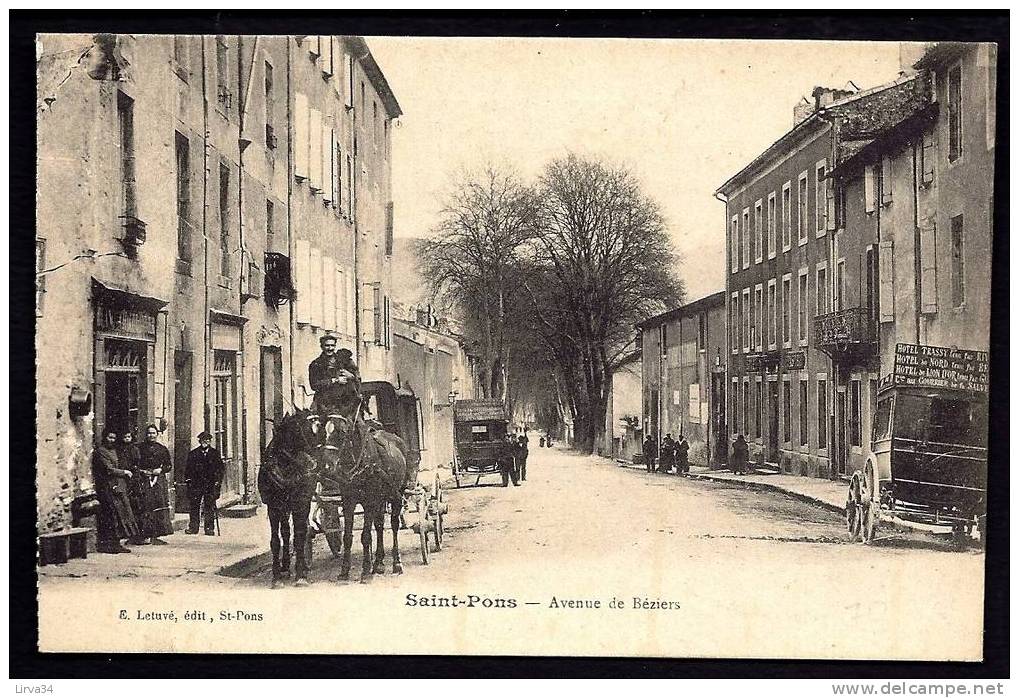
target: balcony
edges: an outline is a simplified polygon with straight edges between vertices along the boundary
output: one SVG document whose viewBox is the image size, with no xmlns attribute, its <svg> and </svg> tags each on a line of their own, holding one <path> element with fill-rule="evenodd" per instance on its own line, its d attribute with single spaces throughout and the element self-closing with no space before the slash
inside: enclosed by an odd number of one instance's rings
<svg viewBox="0 0 1019 698">
<path fill-rule="evenodd" d="M 272 252 L 266 252 L 263 278 L 264 288 L 264 300 L 271 307 L 277 307 L 285 303 L 295 301 L 298 294 L 294 288 L 290 258 L 283 254 Z"/>
<path fill-rule="evenodd" d="M 814 317 L 814 345 L 837 361 L 865 360 L 873 356 L 876 351 L 877 335 L 875 324 L 868 308 L 851 308 Z"/>
</svg>

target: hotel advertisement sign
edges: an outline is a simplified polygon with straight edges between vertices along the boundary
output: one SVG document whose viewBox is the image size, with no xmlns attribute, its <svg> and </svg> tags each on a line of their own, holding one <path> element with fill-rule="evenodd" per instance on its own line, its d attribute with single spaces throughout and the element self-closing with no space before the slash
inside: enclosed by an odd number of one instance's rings
<svg viewBox="0 0 1019 698">
<path fill-rule="evenodd" d="M 939 388 L 980 392 L 988 392 L 988 352 L 981 351 L 899 343 L 896 347 L 894 374 L 895 385 L 911 387 Z"/>
</svg>

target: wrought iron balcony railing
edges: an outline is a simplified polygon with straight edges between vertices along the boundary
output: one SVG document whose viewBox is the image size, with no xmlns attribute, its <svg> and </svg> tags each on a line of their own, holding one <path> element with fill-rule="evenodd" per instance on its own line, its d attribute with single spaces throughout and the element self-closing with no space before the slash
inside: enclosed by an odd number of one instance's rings
<svg viewBox="0 0 1019 698">
<path fill-rule="evenodd" d="M 822 351 L 841 353 L 869 348 L 876 343 L 877 339 L 873 317 L 867 308 L 850 308 L 814 317 L 814 342 Z"/>
</svg>

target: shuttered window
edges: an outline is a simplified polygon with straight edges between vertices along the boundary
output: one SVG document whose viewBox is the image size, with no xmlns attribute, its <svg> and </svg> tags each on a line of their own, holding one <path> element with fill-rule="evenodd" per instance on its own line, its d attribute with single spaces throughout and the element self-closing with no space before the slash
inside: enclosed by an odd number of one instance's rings
<svg viewBox="0 0 1019 698">
<path fill-rule="evenodd" d="M 732 273 L 736 273 L 739 269 L 740 240 L 739 237 L 739 225 L 738 216 L 732 216 L 731 222 L 730 239 L 730 264 Z"/>
<path fill-rule="evenodd" d="M 332 76 L 334 72 L 334 56 L 333 51 L 334 41 L 332 36 L 321 36 L 320 39 L 320 45 L 321 57 L 320 64 L 322 72 L 325 76 Z"/>
<path fill-rule="evenodd" d="M 323 262 L 320 250 L 312 246 L 310 258 L 310 300 L 311 324 L 316 327 L 323 327 L 323 280 L 322 276 Z"/>
<path fill-rule="evenodd" d="M 322 188 L 322 114 L 320 110 L 313 108 L 309 108 L 309 117 L 310 130 L 309 137 L 310 141 L 309 156 L 309 184 L 314 193 L 320 192 Z"/>
<path fill-rule="evenodd" d="M 883 206 L 889 204 L 893 201 L 892 192 L 893 186 L 891 168 L 891 159 L 887 156 L 882 158 L 881 163 L 881 202 Z"/>
<path fill-rule="evenodd" d="M 310 121 L 308 102 L 306 95 L 297 92 L 295 99 L 294 130 L 294 168 L 295 178 L 302 180 L 308 179 L 309 173 L 309 155 L 310 145 L 309 141 Z"/>
<path fill-rule="evenodd" d="M 864 189 L 865 209 L 868 213 L 874 211 L 875 191 L 875 181 L 874 168 L 871 166 L 866 166 L 864 174 Z"/>
<path fill-rule="evenodd" d="M 323 200 L 327 203 L 332 202 L 334 198 L 333 194 L 334 190 L 332 168 L 333 154 L 335 146 L 333 138 L 333 130 L 324 123 L 321 133 L 320 169 L 321 171 L 320 180 L 322 184 L 322 192 Z"/>
<path fill-rule="evenodd" d="M 965 304 L 965 264 L 964 247 L 965 241 L 963 216 L 959 215 L 951 218 L 951 249 L 952 281 L 952 300 L 954 308 Z"/>
<path fill-rule="evenodd" d="M 935 136 L 933 131 L 928 131 L 923 134 L 921 155 L 922 165 L 922 181 L 924 185 L 929 185 L 934 182 L 937 152 Z"/>
<path fill-rule="evenodd" d="M 936 221 L 930 220 L 920 227 L 920 244 L 921 278 L 920 283 L 921 313 L 934 313 L 938 311 L 937 292 L 937 278 L 936 261 L 937 257 L 936 246 Z"/>
<path fill-rule="evenodd" d="M 893 254 L 893 243 L 890 239 L 879 243 L 879 313 L 881 322 L 893 322 L 895 318 L 894 309 L 894 277 Z"/>
<path fill-rule="evenodd" d="M 346 283 L 343 270 L 339 267 L 334 268 L 334 299 L 333 304 L 335 316 L 334 323 L 337 331 L 343 334 L 349 334 L 349 328 L 347 327 L 346 300 Z"/>
<path fill-rule="evenodd" d="M 334 260 L 327 256 L 322 258 L 322 281 L 323 311 L 322 328 L 329 330 L 336 330 L 335 315 L 335 265 Z"/>
<path fill-rule="evenodd" d="M 307 324 L 311 322 L 311 305 L 310 262 L 311 248 L 308 240 L 295 240 L 294 279 L 297 292 L 296 313 L 296 319 L 298 323 Z"/>
<path fill-rule="evenodd" d="M 347 323 L 348 331 L 351 336 L 356 336 L 356 332 L 357 328 L 356 323 L 357 303 L 355 281 L 353 273 L 346 274 L 347 292 L 346 300 L 347 304 Z"/>
</svg>

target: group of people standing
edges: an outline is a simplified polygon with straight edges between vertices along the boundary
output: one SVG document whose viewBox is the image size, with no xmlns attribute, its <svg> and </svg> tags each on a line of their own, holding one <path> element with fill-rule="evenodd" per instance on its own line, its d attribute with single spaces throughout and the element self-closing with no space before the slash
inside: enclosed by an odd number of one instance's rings
<svg viewBox="0 0 1019 698">
<path fill-rule="evenodd" d="M 173 516 L 169 503 L 168 478 L 172 471 L 172 462 L 168 449 L 158 441 L 159 428 L 151 423 L 145 430 L 145 441 L 135 444 L 132 431 L 104 430 L 101 443 L 93 451 L 92 469 L 99 506 L 96 525 L 98 552 L 115 554 L 132 552 L 126 545 L 167 545 L 161 537 L 173 534 Z M 190 506 L 190 521 L 186 533 L 198 534 L 200 519 L 204 518 L 205 534 L 215 534 L 216 504 L 224 471 L 224 464 L 218 452 L 211 447 L 212 437 L 207 431 L 199 435 L 199 446 L 189 453 L 185 472 Z"/>
<path fill-rule="evenodd" d="M 169 451 L 157 441 L 160 432 L 154 424 L 145 429 L 145 440 L 137 445 L 130 430 L 119 434 L 113 429 L 104 430 L 102 441 L 93 452 L 93 474 L 99 505 L 97 520 L 98 551 L 108 553 L 123 553 L 131 551 L 121 543 L 126 539 L 131 545 L 166 544 L 160 537 L 173 534 L 172 515 L 169 508 L 167 478 L 172 469 Z"/>
<path fill-rule="evenodd" d="M 520 482 L 526 481 L 528 450 L 529 440 L 526 433 L 515 435 L 509 432 L 506 436 L 506 440 L 510 445 L 513 456 L 513 468 L 509 474 L 514 486 L 519 486 Z M 509 486 L 505 481 L 503 486 Z"/>
<path fill-rule="evenodd" d="M 673 439 L 672 434 L 668 433 L 662 441 L 660 448 L 658 444 L 652 436 L 648 435 L 643 444 L 643 455 L 647 472 L 671 473 L 674 469 L 676 474 L 685 474 L 689 472 L 689 444 L 684 435 L 680 434 L 678 440 Z"/>
</svg>

